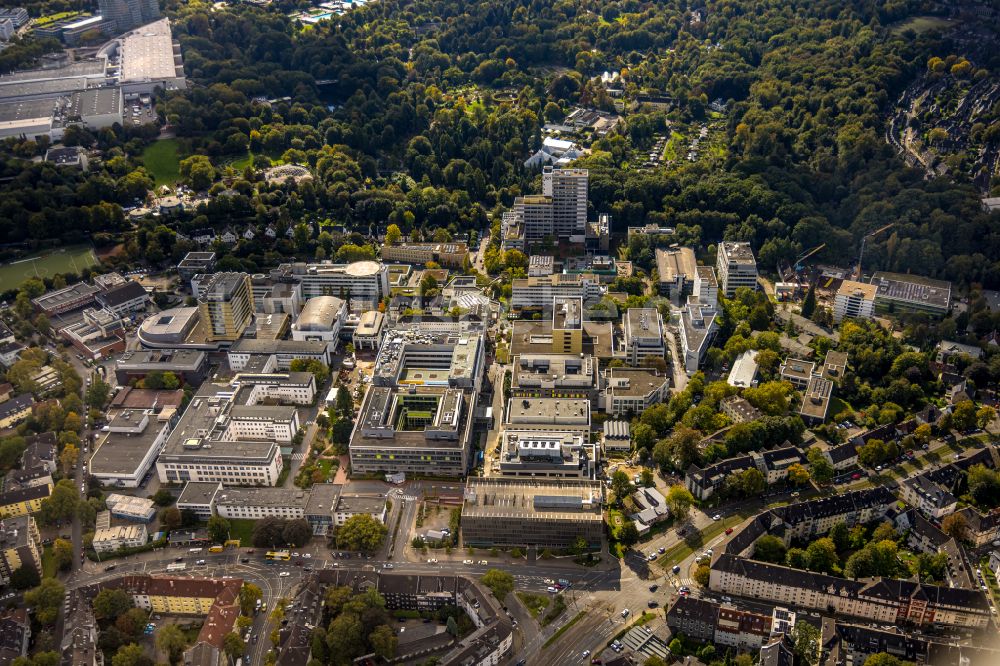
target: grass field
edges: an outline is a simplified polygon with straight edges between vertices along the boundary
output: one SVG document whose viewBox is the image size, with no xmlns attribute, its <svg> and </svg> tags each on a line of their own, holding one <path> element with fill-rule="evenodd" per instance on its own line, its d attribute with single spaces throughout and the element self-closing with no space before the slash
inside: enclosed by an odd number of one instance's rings
<svg viewBox="0 0 1000 666">
<path fill-rule="evenodd" d="M 242 548 L 252 547 L 252 535 L 255 521 L 248 519 L 230 519 L 230 539 L 240 539 Z"/>
<path fill-rule="evenodd" d="M 157 186 L 172 185 L 179 179 L 179 142 L 175 139 L 164 139 L 153 143 L 142 153 L 142 161 L 147 170 L 153 177 Z"/>
<path fill-rule="evenodd" d="M 915 33 L 919 34 L 936 29 L 942 29 L 950 25 L 950 21 L 943 18 L 932 16 L 916 16 L 904 20 L 892 26 L 891 29 L 894 34 L 900 34 L 908 30 L 913 30 Z"/>
<path fill-rule="evenodd" d="M 34 277 L 51 277 L 59 273 L 66 274 L 79 274 L 83 268 L 98 265 L 98 260 L 91 246 L 87 245 L 82 245 L 55 249 L 46 251 L 22 260 L 0 266 L 0 293 L 16 289 L 28 279 Z"/>
</svg>

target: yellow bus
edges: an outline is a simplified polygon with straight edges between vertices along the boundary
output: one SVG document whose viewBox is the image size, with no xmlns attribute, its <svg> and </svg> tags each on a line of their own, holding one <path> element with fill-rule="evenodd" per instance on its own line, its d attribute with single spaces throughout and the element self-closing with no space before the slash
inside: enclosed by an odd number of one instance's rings
<svg viewBox="0 0 1000 666">
<path fill-rule="evenodd" d="M 287 551 L 268 551 L 265 556 L 266 560 L 282 561 L 286 561 L 290 560 L 290 553 Z"/>
<path fill-rule="evenodd" d="M 224 551 L 224 547 L 220 545 L 214 545 L 209 548 L 209 552 L 212 553 L 220 553 Z"/>
</svg>

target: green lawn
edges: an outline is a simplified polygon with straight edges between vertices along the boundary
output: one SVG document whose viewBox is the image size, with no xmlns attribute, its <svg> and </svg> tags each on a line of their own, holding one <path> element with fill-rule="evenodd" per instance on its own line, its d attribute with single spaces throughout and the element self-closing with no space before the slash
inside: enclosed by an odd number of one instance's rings
<svg viewBox="0 0 1000 666">
<path fill-rule="evenodd" d="M 549 598 L 545 595 L 519 591 L 516 594 L 521 601 L 529 611 L 533 617 L 537 617 L 549 604 Z"/>
<path fill-rule="evenodd" d="M 157 186 L 172 185 L 180 178 L 179 169 L 179 142 L 175 139 L 164 139 L 153 143 L 144 151 L 141 157 L 143 164 L 153 177 Z"/>
<path fill-rule="evenodd" d="M 0 291 L 4 292 L 17 289 L 25 281 L 30 278 L 37 277 L 41 278 L 54 276 L 58 273 L 67 274 L 79 274 L 83 268 L 98 265 L 98 260 L 91 245 L 77 245 L 45 251 L 21 260 L 0 266 Z"/>
<path fill-rule="evenodd" d="M 57 573 L 57 569 L 55 560 L 53 556 L 52 546 L 45 546 L 42 553 L 42 576 L 45 578 L 55 578 Z"/>
<path fill-rule="evenodd" d="M 233 539 L 241 539 L 241 547 L 252 547 L 252 532 L 256 521 L 248 519 L 230 519 L 230 537 Z"/>
</svg>

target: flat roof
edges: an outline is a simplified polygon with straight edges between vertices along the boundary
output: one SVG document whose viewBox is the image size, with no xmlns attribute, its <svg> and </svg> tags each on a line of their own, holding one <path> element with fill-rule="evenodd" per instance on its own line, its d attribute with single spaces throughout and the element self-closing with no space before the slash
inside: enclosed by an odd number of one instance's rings
<svg viewBox="0 0 1000 666">
<path fill-rule="evenodd" d="M 51 99 L 32 99 L 15 102 L 0 102 L 0 122 L 12 122 L 28 120 L 51 119 L 57 103 Z"/>
<path fill-rule="evenodd" d="M 121 78 L 122 82 L 157 80 L 177 77 L 178 75 L 169 20 L 164 18 L 127 33 L 121 40 Z"/>
<path fill-rule="evenodd" d="M 853 296 L 858 295 L 862 297 L 866 300 L 874 300 L 878 289 L 876 285 L 848 280 L 844 280 L 838 289 L 837 295 L 846 296 Z"/>
<path fill-rule="evenodd" d="M 221 482 L 206 482 L 190 481 L 186 483 L 176 503 L 179 506 L 183 504 L 192 505 L 207 505 L 212 502 L 222 487 Z"/>
<path fill-rule="evenodd" d="M 336 505 L 336 511 L 357 514 L 365 513 L 370 514 L 381 513 L 385 508 L 385 498 L 370 494 L 345 494 L 341 493 Z"/>
<path fill-rule="evenodd" d="M 877 297 L 901 302 L 934 307 L 941 309 L 946 309 L 950 306 L 951 283 L 921 276 L 884 272 L 876 272 L 869 282 L 877 287 Z"/>
<path fill-rule="evenodd" d="M 516 518 L 530 520 L 570 519 L 574 520 L 601 521 L 602 490 L 599 482 L 584 480 L 556 480 L 497 478 L 470 478 L 466 482 L 465 497 L 462 513 L 464 518 L 476 519 L 503 518 Z"/>
<path fill-rule="evenodd" d="M 825 419 L 831 401 L 833 386 L 833 382 L 822 377 L 814 376 L 810 378 L 807 388 L 803 393 L 803 399 L 800 413 L 806 416 L 818 419 Z"/>
<path fill-rule="evenodd" d="M 39 307 L 46 310 L 59 307 L 66 303 L 72 302 L 82 298 L 91 298 L 101 290 L 92 285 L 82 282 L 54 291 L 50 291 L 32 300 Z"/>
<path fill-rule="evenodd" d="M 104 115 L 116 115 L 122 113 L 122 97 L 121 88 L 117 87 L 93 88 L 73 94 L 67 113 L 68 117 L 77 117 Z"/>
<path fill-rule="evenodd" d="M 729 261 L 737 263 L 756 266 L 755 258 L 749 242 L 737 242 L 723 241 L 719 246 L 719 250 L 725 254 Z"/>
<path fill-rule="evenodd" d="M 697 273 L 697 263 L 694 251 L 691 247 L 680 247 L 676 248 L 656 248 L 655 255 L 660 282 L 671 282 L 680 277 L 687 279 L 693 279 Z"/>
<path fill-rule="evenodd" d="M 632 396 L 637 397 L 643 397 L 663 387 L 664 384 L 669 382 L 669 377 L 650 369 L 618 367 L 609 369 L 608 386 L 615 396 L 622 397 Z"/>
<path fill-rule="evenodd" d="M 96 475 L 136 475 L 140 465 L 147 456 L 156 439 L 167 425 L 151 417 L 141 433 L 131 433 L 111 432 L 99 443 L 90 460 L 90 473 Z"/>
<path fill-rule="evenodd" d="M 238 488 L 226 487 L 216 495 L 216 506 L 222 505 L 238 507 L 273 507 L 300 508 L 304 510 L 308 502 L 308 491 L 297 488 L 265 487 L 257 488 Z"/>
<path fill-rule="evenodd" d="M 511 398 L 505 422 L 516 425 L 521 425 L 535 422 L 537 418 L 571 419 L 565 423 L 584 425 L 590 425 L 590 401 L 586 399 L 562 398 L 519 398 Z"/>
</svg>

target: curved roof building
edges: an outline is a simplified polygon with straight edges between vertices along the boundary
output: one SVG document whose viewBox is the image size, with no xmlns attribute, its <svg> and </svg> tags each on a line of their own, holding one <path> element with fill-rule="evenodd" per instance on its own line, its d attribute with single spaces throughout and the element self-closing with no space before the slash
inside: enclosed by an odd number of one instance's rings
<svg viewBox="0 0 1000 666">
<path fill-rule="evenodd" d="M 346 312 L 345 303 L 343 299 L 333 296 L 318 296 L 308 300 L 303 307 L 293 327 L 293 330 L 316 332 L 326 332 L 339 328 Z"/>
</svg>

